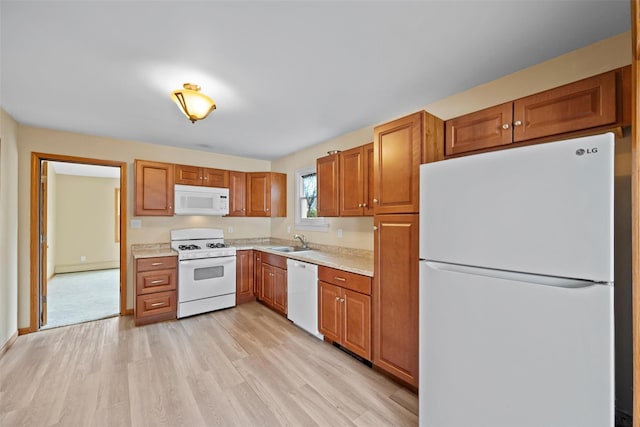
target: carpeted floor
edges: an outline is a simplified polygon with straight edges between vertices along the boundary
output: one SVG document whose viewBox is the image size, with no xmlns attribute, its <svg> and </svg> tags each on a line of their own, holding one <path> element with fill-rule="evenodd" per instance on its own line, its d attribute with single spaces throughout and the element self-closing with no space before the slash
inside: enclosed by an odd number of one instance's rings
<svg viewBox="0 0 640 427">
<path fill-rule="evenodd" d="M 74 324 L 103 318 L 119 314 L 120 297 L 119 290 L 120 269 L 109 269 L 96 271 L 56 274 L 48 283 L 48 293 L 47 300 L 48 304 L 47 323 L 42 329 Z"/>
</svg>

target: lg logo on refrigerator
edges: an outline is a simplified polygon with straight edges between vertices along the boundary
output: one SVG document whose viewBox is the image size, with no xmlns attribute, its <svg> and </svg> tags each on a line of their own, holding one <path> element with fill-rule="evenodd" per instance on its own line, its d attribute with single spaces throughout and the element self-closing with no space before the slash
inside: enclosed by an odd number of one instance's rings
<svg viewBox="0 0 640 427">
<path fill-rule="evenodd" d="M 576 150 L 576 155 L 581 156 L 585 154 L 594 154 L 598 152 L 598 149 L 596 148 L 589 148 L 585 149 L 579 148 L 581 149 Z"/>
</svg>

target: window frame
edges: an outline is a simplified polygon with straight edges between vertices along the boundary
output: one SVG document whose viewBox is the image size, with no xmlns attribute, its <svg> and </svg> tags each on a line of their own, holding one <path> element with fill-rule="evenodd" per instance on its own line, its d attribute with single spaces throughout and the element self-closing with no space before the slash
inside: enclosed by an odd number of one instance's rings
<svg viewBox="0 0 640 427">
<path fill-rule="evenodd" d="M 305 218 L 301 218 L 301 198 L 303 181 L 302 180 L 303 176 L 311 174 L 317 174 L 315 167 L 307 167 L 296 170 L 295 177 L 295 229 L 299 230 L 328 232 L 329 228 L 329 224 L 328 219 L 323 217 Z"/>
</svg>

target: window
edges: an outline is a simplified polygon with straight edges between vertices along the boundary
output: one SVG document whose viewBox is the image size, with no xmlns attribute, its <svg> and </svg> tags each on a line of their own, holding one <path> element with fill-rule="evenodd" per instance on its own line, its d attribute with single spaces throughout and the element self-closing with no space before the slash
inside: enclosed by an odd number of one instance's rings
<svg viewBox="0 0 640 427">
<path fill-rule="evenodd" d="M 317 217 L 317 179 L 315 168 L 307 168 L 296 171 L 296 194 L 295 225 L 296 229 L 307 230 L 324 231 L 328 231 L 328 223 L 327 219 Z"/>
</svg>

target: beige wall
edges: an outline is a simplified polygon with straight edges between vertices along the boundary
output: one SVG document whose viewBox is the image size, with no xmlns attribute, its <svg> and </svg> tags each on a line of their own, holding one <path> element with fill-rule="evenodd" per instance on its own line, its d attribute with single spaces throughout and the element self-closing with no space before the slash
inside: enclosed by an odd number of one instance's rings
<svg viewBox="0 0 640 427">
<path fill-rule="evenodd" d="M 18 245 L 18 212 L 16 208 L 18 197 L 18 124 L 0 107 L 0 347 L 1 349 L 18 330 L 18 258 L 16 249 Z"/>
<path fill-rule="evenodd" d="M 108 268 L 119 268 L 119 244 L 116 240 L 116 220 L 117 210 L 115 192 L 120 186 L 120 178 L 106 178 L 57 174 L 55 212 L 56 210 L 55 233 L 58 237 L 55 242 L 56 263 L 55 268 L 55 273 L 96 270 Z"/>
<path fill-rule="evenodd" d="M 29 327 L 30 277 L 30 256 L 29 252 L 30 232 L 29 216 L 30 208 L 30 164 L 32 152 L 44 153 L 127 162 L 127 215 L 128 225 L 133 217 L 133 160 L 139 159 L 196 165 L 244 171 L 269 171 L 271 166 L 269 161 L 230 156 L 132 141 L 121 140 L 25 126 L 19 126 L 18 131 L 19 140 L 18 153 L 18 216 L 23 219 L 18 225 L 18 261 L 18 323 L 19 327 Z M 168 242 L 170 229 L 193 227 L 223 227 L 228 238 L 260 236 L 269 236 L 269 219 L 259 218 L 246 219 L 240 218 L 196 217 L 138 217 L 142 222 L 142 228 L 136 229 L 127 228 L 127 302 L 128 308 L 132 308 L 133 296 L 133 272 L 130 250 L 130 244 Z M 233 227 L 233 233 L 228 233 L 228 227 Z"/>
</svg>

